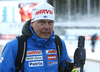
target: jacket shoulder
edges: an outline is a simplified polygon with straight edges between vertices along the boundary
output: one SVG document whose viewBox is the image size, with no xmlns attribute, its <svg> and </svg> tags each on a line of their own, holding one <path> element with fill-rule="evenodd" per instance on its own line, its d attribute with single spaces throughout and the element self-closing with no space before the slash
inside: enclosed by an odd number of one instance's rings
<svg viewBox="0 0 100 72">
<path fill-rule="evenodd" d="M 18 42 L 17 38 L 16 38 L 12 40 L 7 43 L 4 48 L 3 51 L 7 50 L 9 53 L 10 51 L 8 50 L 11 50 L 11 52 L 14 52 L 12 53 L 14 57 L 17 55 L 18 46 Z"/>
</svg>

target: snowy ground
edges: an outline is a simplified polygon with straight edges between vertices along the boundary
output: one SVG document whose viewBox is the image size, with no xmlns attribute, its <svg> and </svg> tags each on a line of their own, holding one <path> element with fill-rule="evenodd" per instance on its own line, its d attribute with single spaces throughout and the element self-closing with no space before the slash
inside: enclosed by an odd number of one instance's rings
<svg viewBox="0 0 100 72">
<path fill-rule="evenodd" d="M 100 62 L 100 58 L 97 56 L 100 55 L 100 43 L 99 45 L 100 41 L 97 41 L 96 44 L 95 48 L 95 52 L 91 52 L 91 41 L 87 40 L 85 42 L 85 47 L 84 47 L 86 51 L 86 58 L 95 60 L 99 60 Z M 65 41 L 67 48 L 68 54 L 72 56 L 73 56 L 78 44 L 77 40 L 75 41 L 76 40 L 71 41 L 67 40 Z"/>
<path fill-rule="evenodd" d="M 85 47 L 84 47 L 86 50 L 86 59 L 84 67 L 84 72 L 100 72 L 100 56 L 99 58 L 100 52 L 100 46 L 99 42 L 100 44 L 100 40 L 98 41 L 97 41 L 95 49 L 95 52 L 91 52 L 91 41 L 86 40 L 85 43 Z M 70 57 L 74 60 L 73 55 L 74 57 L 74 53 L 77 47 L 77 43 L 78 45 L 77 41 L 72 41 L 66 40 L 65 43 L 66 41 L 67 50 Z"/>
</svg>

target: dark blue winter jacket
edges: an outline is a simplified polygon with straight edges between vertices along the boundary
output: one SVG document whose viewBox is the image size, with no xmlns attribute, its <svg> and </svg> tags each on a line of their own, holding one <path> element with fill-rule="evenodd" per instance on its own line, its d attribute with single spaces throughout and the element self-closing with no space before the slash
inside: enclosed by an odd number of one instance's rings
<svg viewBox="0 0 100 72">
<path fill-rule="evenodd" d="M 41 39 L 36 36 L 31 27 L 30 27 L 32 34 L 32 36 L 27 38 L 27 53 L 24 64 L 24 72 L 58 72 L 58 59 L 56 47 L 54 40 L 55 40 L 54 31 L 53 33 L 49 39 L 48 40 L 44 39 Z M 15 62 L 17 54 L 18 46 L 18 41 L 16 37 L 15 39 L 14 39 L 6 44 L 3 50 L 2 54 L 0 58 L 0 72 L 15 72 Z M 70 60 L 68 55 L 67 53 L 66 46 L 63 40 L 61 40 L 62 42 L 62 48 L 61 59 L 60 61 L 61 65 L 65 67 L 66 66 L 65 61 L 65 60 L 69 61 Z"/>
</svg>

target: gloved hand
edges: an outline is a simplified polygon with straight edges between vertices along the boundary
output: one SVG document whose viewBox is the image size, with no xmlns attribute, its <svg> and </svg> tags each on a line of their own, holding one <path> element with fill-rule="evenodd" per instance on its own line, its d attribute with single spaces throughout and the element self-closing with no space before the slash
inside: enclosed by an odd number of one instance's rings
<svg viewBox="0 0 100 72">
<path fill-rule="evenodd" d="M 74 70 L 73 68 L 71 72 L 78 72 L 79 71 L 78 68 L 74 68 Z"/>
</svg>

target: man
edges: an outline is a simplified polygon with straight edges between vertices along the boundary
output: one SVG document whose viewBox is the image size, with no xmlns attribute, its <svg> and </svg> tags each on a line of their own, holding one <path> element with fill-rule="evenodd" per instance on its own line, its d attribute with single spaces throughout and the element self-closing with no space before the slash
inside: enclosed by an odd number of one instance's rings
<svg viewBox="0 0 100 72">
<path fill-rule="evenodd" d="M 97 33 L 93 35 L 92 34 L 91 40 L 91 44 L 92 46 L 91 51 L 94 52 L 95 52 L 95 48 L 96 40 L 98 40 L 98 38 Z"/>
<path fill-rule="evenodd" d="M 36 5 L 33 9 L 32 15 L 32 19 L 30 21 L 26 22 L 26 27 L 23 28 L 22 33 L 28 36 L 27 41 L 27 53 L 26 58 L 24 64 L 24 72 L 58 72 L 58 59 L 56 47 L 55 42 L 54 43 L 55 38 L 54 31 L 53 31 L 55 15 L 54 13 L 54 9 L 50 4 L 43 2 L 45 3 L 40 3 Z M 0 60 L 0 72 L 15 72 L 15 62 L 17 54 L 18 46 L 18 41 L 16 37 L 15 39 L 7 43 L 3 50 Z M 70 59 L 67 53 L 66 46 L 63 40 L 61 40 L 62 42 L 62 50 L 61 54 L 60 63 L 64 68 L 66 66 L 65 61 L 70 61 Z M 29 34 L 31 32 L 32 34 L 33 35 L 29 36 L 31 34 Z"/>
</svg>

